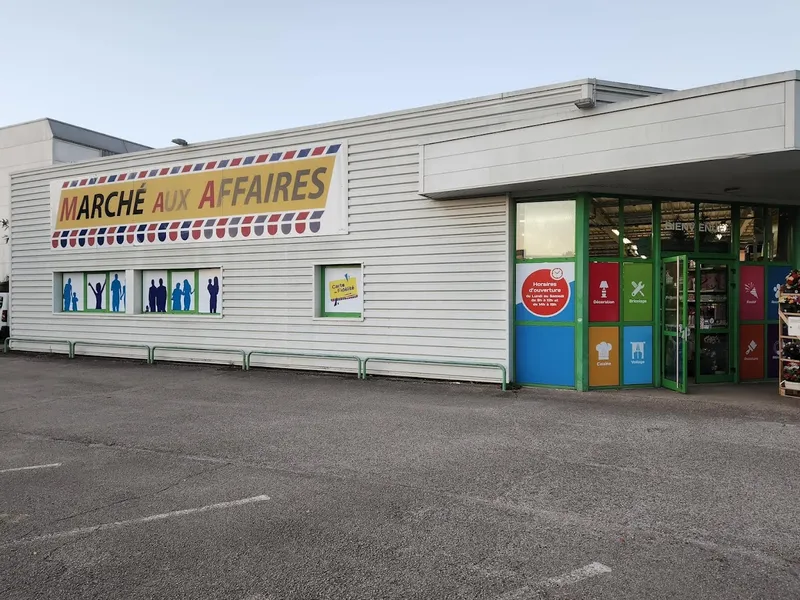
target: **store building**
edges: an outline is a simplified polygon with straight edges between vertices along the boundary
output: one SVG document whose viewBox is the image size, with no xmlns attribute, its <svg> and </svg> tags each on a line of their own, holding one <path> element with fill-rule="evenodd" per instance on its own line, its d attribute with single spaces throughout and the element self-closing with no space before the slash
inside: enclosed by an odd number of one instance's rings
<svg viewBox="0 0 800 600">
<path fill-rule="evenodd" d="M 514 383 L 579 389 L 658 385 L 684 391 L 688 383 L 749 381 L 776 377 L 777 304 L 774 289 L 798 258 L 796 194 L 800 160 L 800 73 L 792 72 L 690 90 L 674 91 L 588 80 L 324 125 L 35 170 L 12 177 L 14 337 L 16 349 L 59 348 L 45 337 L 107 345 L 86 347 L 85 352 L 142 358 L 142 350 L 125 344 L 163 345 L 158 358 L 228 363 L 252 349 L 306 355 L 253 357 L 253 365 L 352 371 L 346 360 L 321 355 L 352 355 L 369 360 L 368 373 L 497 381 L 502 366 Z"/>
</svg>

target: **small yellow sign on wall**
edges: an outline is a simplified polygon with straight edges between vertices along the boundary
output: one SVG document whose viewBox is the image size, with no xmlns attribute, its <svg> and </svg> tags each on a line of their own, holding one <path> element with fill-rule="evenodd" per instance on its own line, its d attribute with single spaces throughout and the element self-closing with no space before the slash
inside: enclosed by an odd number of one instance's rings
<svg viewBox="0 0 800 600">
<path fill-rule="evenodd" d="M 337 303 L 344 300 L 354 299 L 358 297 L 358 288 L 357 279 L 354 277 L 348 277 L 345 279 L 340 279 L 329 282 L 329 299 Z"/>
</svg>

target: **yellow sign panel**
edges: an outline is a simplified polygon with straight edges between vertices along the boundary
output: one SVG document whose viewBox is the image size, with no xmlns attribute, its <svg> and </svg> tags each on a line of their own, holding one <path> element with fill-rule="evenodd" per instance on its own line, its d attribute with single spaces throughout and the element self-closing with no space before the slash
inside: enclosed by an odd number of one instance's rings
<svg viewBox="0 0 800 600">
<path fill-rule="evenodd" d="M 338 156 L 334 154 L 273 163 L 267 162 L 242 167 L 184 172 L 173 175 L 129 179 L 125 181 L 61 189 L 54 226 L 56 231 L 92 227 L 251 215 L 325 209 Z"/>
<path fill-rule="evenodd" d="M 349 278 L 336 280 L 329 282 L 329 296 L 331 301 L 337 302 L 345 300 L 357 298 L 358 296 L 358 289 L 357 280 L 354 276 Z"/>
</svg>

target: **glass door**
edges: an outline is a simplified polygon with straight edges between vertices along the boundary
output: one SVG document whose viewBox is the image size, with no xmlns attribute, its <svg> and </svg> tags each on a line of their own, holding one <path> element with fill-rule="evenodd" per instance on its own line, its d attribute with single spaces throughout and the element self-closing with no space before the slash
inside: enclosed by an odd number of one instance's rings
<svg viewBox="0 0 800 600">
<path fill-rule="evenodd" d="M 687 347 L 689 331 L 688 322 L 688 259 L 685 255 L 664 259 L 662 273 L 663 306 L 662 313 L 662 382 L 664 387 L 683 393 L 687 391 L 688 356 Z"/>
<path fill-rule="evenodd" d="M 699 259 L 690 275 L 689 298 L 689 324 L 694 330 L 693 340 L 694 346 L 691 356 L 697 383 L 720 382 L 728 382 L 733 380 L 733 371 L 731 363 L 731 341 L 732 337 L 730 300 L 732 296 L 730 288 L 732 266 L 724 261 Z"/>
</svg>

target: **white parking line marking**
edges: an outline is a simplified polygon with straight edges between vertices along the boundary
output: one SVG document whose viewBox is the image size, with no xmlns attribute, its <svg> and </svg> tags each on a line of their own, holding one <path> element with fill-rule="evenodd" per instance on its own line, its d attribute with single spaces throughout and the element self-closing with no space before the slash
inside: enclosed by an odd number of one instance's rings
<svg viewBox="0 0 800 600">
<path fill-rule="evenodd" d="M 4 546 L 15 544 L 24 544 L 75 536 L 124 527 L 129 525 L 147 523 L 171 518 L 217 510 L 236 507 L 271 500 L 266 494 L 252 497 L 238 500 L 207 505 L 202 507 L 179 510 L 133 519 L 102 524 L 27 538 L 22 538 Z"/>
<path fill-rule="evenodd" d="M 574 584 L 584 579 L 611 572 L 611 568 L 598 562 L 594 562 L 590 564 L 557 577 L 548 579 L 538 584 L 543 587 L 557 587 Z"/>
<path fill-rule="evenodd" d="M 23 467 L 11 468 L 0 470 L 0 474 L 5 473 L 21 471 L 40 469 L 61 467 L 62 463 L 53 463 L 49 464 L 46 464 L 30 466 Z"/>
<path fill-rule="evenodd" d="M 582 580 L 602 574 L 609 573 L 612 571 L 609 567 L 598 562 L 594 562 L 585 566 L 562 575 L 544 580 L 532 585 L 527 585 L 507 593 L 500 596 L 498 600 L 513 600 L 525 597 L 531 592 L 545 588 L 560 587 L 574 584 Z"/>
</svg>

